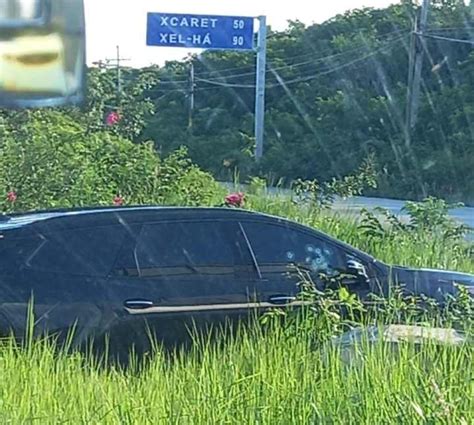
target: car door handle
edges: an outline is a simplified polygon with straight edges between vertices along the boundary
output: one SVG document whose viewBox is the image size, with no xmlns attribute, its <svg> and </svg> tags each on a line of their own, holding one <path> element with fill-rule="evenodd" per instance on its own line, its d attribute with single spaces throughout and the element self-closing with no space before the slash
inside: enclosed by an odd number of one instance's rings
<svg viewBox="0 0 474 425">
<path fill-rule="evenodd" d="M 283 305 L 285 304 L 289 304 L 297 300 L 295 296 L 290 296 L 276 295 L 274 296 L 269 297 L 268 301 L 273 304 Z"/>
<path fill-rule="evenodd" d="M 149 300 L 141 299 L 129 299 L 131 300 L 127 300 L 124 302 L 124 306 L 129 309 L 137 310 L 141 310 L 153 307 L 154 305 L 153 301 Z"/>
</svg>

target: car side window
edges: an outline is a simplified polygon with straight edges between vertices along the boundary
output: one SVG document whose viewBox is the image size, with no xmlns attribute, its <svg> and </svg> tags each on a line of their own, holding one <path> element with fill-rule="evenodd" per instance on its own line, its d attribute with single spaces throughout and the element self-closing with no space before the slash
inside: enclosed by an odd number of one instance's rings
<svg viewBox="0 0 474 425">
<path fill-rule="evenodd" d="M 226 223 L 206 221 L 200 222 L 169 222 L 150 224 L 144 224 L 135 250 L 139 275 L 143 277 L 152 276 L 201 275 L 216 275 L 235 274 L 236 266 L 240 264 L 240 255 L 236 250 L 234 235 L 229 233 L 230 225 Z"/>
<path fill-rule="evenodd" d="M 242 223 L 259 266 L 264 271 L 283 267 L 287 269 L 291 265 L 295 265 L 316 274 L 322 273 L 330 276 L 335 275 L 345 268 L 343 252 L 338 247 L 323 239 L 305 232 L 297 230 L 284 224 L 275 224 L 259 222 Z"/>
<path fill-rule="evenodd" d="M 44 241 L 38 236 L 32 236 L 27 238 L 12 239 L 6 238 L 0 238 L 0 274 L 2 271 L 15 270 L 24 267 L 28 260 L 36 250 L 40 248 Z"/>
<path fill-rule="evenodd" d="M 134 227 L 132 231 L 125 236 L 122 246 L 117 256 L 115 263 L 111 271 L 110 276 L 121 277 L 139 277 L 137 258 L 136 255 L 136 246 L 140 231 L 140 227 Z"/>
<path fill-rule="evenodd" d="M 121 247 L 125 232 L 120 226 L 105 226 L 52 232 L 39 235 L 41 241 L 25 262 L 28 268 L 41 271 L 75 275 L 96 276 L 106 276 L 109 272 Z"/>
</svg>

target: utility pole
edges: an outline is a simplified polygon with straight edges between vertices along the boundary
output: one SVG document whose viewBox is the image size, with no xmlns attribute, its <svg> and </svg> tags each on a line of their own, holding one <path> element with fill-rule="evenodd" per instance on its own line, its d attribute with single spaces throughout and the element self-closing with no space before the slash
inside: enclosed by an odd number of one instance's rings
<svg viewBox="0 0 474 425">
<path fill-rule="evenodd" d="M 407 93 L 406 103 L 405 118 L 405 125 L 404 129 L 405 135 L 405 143 L 407 147 L 410 145 L 411 127 L 412 106 L 413 86 L 413 82 L 414 60 L 416 47 L 417 17 L 416 15 L 413 24 L 413 28 L 411 34 L 410 40 L 409 55 L 408 72 Z"/>
<path fill-rule="evenodd" d="M 257 161 L 263 156 L 264 130 L 265 98 L 266 57 L 266 39 L 267 37 L 266 16 L 259 16 L 259 28 L 257 46 L 257 60 L 256 91 L 255 114 L 255 137 L 256 143 L 255 156 Z"/>
<path fill-rule="evenodd" d="M 119 104 L 120 104 L 122 88 L 121 75 L 121 69 L 120 65 L 122 58 L 121 60 L 120 53 L 120 47 L 118 44 L 116 47 L 116 57 L 115 62 L 116 60 L 117 80 L 117 97 Z"/>
<path fill-rule="evenodd" d="M 191 59 L 190 63 L 189 74 L 189 79 L 188 100 L 189 102 L 188 129 L 191 129 L 193 125 L 193 116 L 195 97 L 195 84 L 194 63 L 192 59 Z"/>
<path fill-rule="evenodd" d="M 423 0 L 421 8 L 421 14 L 420 18 L 416 17 L 414 28 L 412 35 L 410 50 L 409 69 L 408 81 L 405 132 L 405 142 L 408 147 L 411 143 L 411 132 L 416 123 L 419 103 L 421 77 L 423 54 L 423 36 L 426 30 L 429 8 L 430 4 L 430 0 Z"/>
<path fill-rule="evenodd" d="M 116 45 L 116 57 L 113 59 L 106 58 L 105 60 L 100 60 L 92 63 L 102 69 L 106 69 L 115 68 L 116 70 L 116 86 L 117 98 L 118 106 L 120 106 L 121 95 L 122 91 L 122 79 L 121 74 L 122 62 L 129 61 L 129 58 L 122 58 L 120 55 L 120 46 Z"/>
</svg>

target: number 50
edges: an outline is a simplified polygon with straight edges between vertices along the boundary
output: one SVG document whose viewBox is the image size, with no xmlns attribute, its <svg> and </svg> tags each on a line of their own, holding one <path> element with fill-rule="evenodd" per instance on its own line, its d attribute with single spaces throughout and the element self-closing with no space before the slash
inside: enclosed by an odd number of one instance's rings
<svg viewBox="0 0 474 425">
<path fill-rule="evenodd" d="M 244 29 L 245 24 L 244 20 L 240 20 L 236 19 L 233 22 L 233 29 L 240 29 L 240 30 Z"/>
</svg>

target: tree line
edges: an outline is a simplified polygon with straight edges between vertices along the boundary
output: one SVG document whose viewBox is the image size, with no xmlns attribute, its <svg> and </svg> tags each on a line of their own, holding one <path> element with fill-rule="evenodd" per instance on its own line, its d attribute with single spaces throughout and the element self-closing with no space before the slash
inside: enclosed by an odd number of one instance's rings
<svg viewBox="0 0 474 425">
<path fill-rule="evenodd" d="M 298 180 L 332 181 L 351 174 L 369 158 L 373 158 L 378 184 L 368 194 L 409 199 L 421 199 L 431 195 L 474 205 L 474 56 L 471 41 L 474 25 L 471 8 L 461 0 L 432 0 L 427 34 L 422 43 L 424 54 L 419 114 L 409 145 L 404 134 L 409 54 L 414 20 L 420 8 L 413 0 L 405 0 L 387 8 L 353 10 L 322 23 L 308 26 L 292 20 L 284 31 L 269 30 L 266 99 L 264 157 L 258 163 L 253 156 L 255 141 L 253 135 L 255 84 L 255 53 L 208 51 L 182 60 L 140 69 L 123 68 L 121 85 L 117 84 L 115 70 L 92 67 L 88 71 L 88 94 L 86 104 L 79 108 L 65 108 L 56 112 L 83 129 L 85 137 L 109 133 L 124 140 L 153 147 L 163 158 L 185 145 L 192 161 L 218 179 L 248 181 L 253 177 L 264 178 L 270 184 L 289 185 Z M 0 112 L 0 134 L 23 140 L 30 138 L 32 117 L 45 117 L 31 112 Z M 195 78 L 191 87 L 189 71 L 193 65 Z M 194 109 L 190 109 L 190 95 L 194 97 Z"/>
<path fill-rule="evenodd" d="M 255 57 L 253 53 L 214 52 L 209 51 L 180 62 L 169 62 L 164 66 L 145 69 L 141 73 L 156 72 L 157 80 L 146 92 L 154 105 L 154 115 L 147 117 L 140 140 L 153 140 L 158 151 L 168 152 L 183 144 L 188 147 L 192 159 L 219 179 L 226 180 L 258 175 L 273 183 L 280 182 L 287 184 L 298 178 L 324 181 L 349 174 L 373 153 L 377 164 L 378 188 L 373 194 L 395 197 L 417 199 L 430 195 L 474 203 L 474 115 L 474 57 L 471 44 L 444 40 L 449 39 L 471 40 L 474 25 L 470 7 L 460 0 L 434 0 L 430 8 L 428 34 L 423 40 L 424 53 L 420 108 L 410 147 L 405 143 L 404 130 L 409 51 L 414 20 L 420 9 L 415 2 L 405 1 L 387 8 L 353 10 L 321 24 L 306 26 L 300 22 L 290 22 L 286 31 L 269 31 L 264 158 L 257 164 L 254 159 L 253 116 L 254 105 Z M 190 92 L 188 72 L 191 61 L 195 72 L 194 108 L 190 122 L 189 99 Z"/>
</svg>

